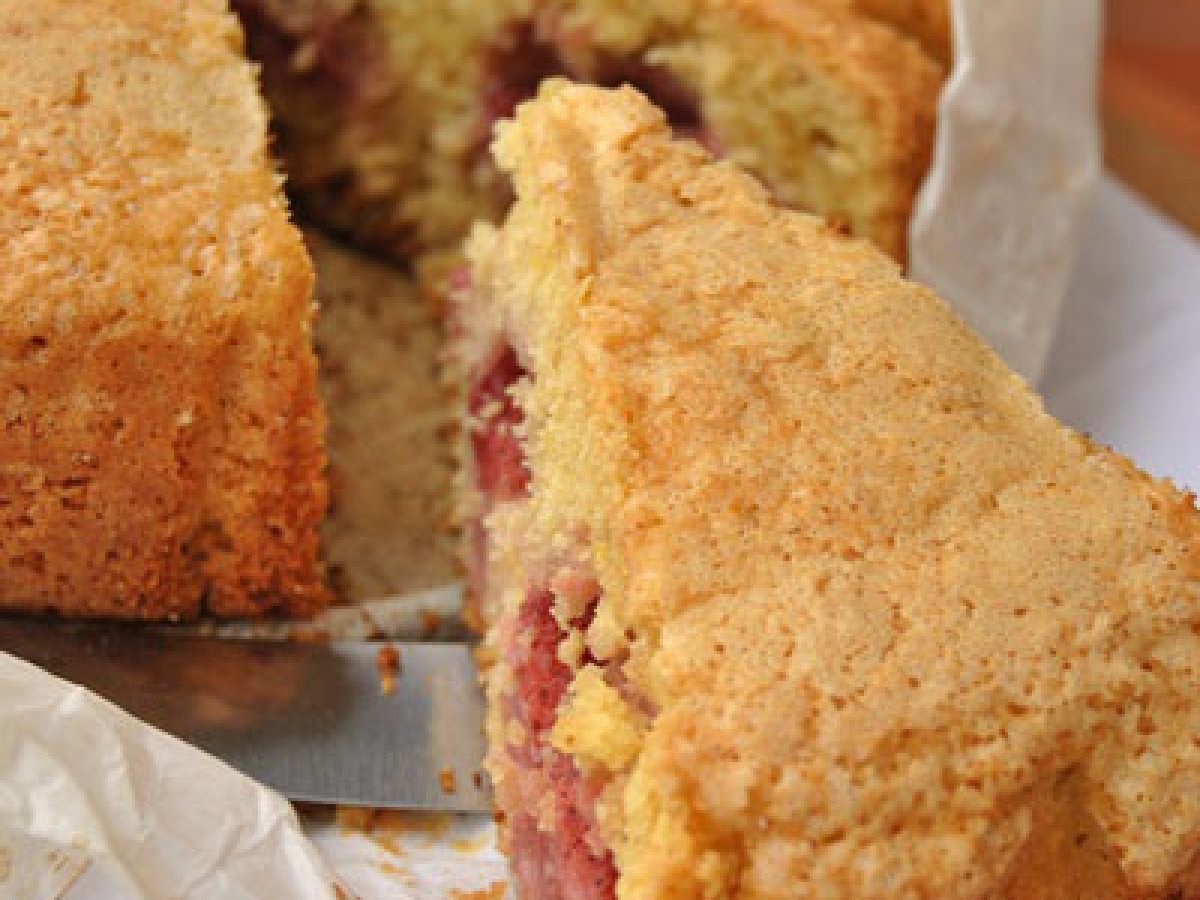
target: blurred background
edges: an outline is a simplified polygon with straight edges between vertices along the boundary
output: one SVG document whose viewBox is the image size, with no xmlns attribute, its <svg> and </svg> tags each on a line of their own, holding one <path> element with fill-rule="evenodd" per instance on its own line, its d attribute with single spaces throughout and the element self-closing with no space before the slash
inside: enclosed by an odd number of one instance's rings
<svg viewBox="0 0 1200 900">
<path fill-rule="evenodd" d="M 1200 402 L 1200 353 L 1200 137 L 1200 0 L 1108 0 L 1102 103 L 1107 167 L 1117 177 L 1104 179 L 1092 205 L 1058 335 L 1040 386 L 1051 410 L 1068 423 L 1125 452 L 1154 474 L 1170 476 L 1183 486 L 1200 492 Z M 1155 215 L 1147 201 L 1165 215 Z"/>
<path fill-rule="evenodd" d="M 1200 234 L 1200 0 L 1107 0 L 1108 30 L 1104 73 L 1103 106 L 1106 156 L 1109 167 L 1162 210 Z"/>
</svg>

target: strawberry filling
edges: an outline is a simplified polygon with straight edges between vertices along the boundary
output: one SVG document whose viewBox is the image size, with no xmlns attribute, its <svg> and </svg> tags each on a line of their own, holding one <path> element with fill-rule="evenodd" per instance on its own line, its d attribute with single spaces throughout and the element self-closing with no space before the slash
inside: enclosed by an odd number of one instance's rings
<svg viewBox="0 0 1200 900">
<path fill-rule="evenodd" d="M 518 104 L 534 96 L 542 80 L 555 76 L 572 77 L 567 67 L 554 46 L 537 38 L 532 23 L 525 22 L 511 26 L 486 51 L 481 69 L 482 74 L 480 108 L 483 127 L 482 139 L 485 144 L 495 122 L 512 116 Z"/>
<path fill-rule="evenodd" d="M 511 393 L 511 388 L 526 375 L 512 347 L 504 344 L 474 384 L 468 400 L 468 410 L 476 426 L 471 430 L 470 438 L 476 469 L 476 486 L 491 502 L 518 499 L 527 495 L 529 475 L 525 466 L 524 453 L 516 428 L 523 422 L 523 414 Z"/>
<path fill-rule="evenodd" d="M 365 7 L 327 0 L 312 0 L 303 4 L 288 0 L 232 0 L 232 7 L 245 24 L 252 57 L 264 62 L 265 77 L 269 80 L 288 78 L 300 79 L 322 94 L 323 103 L 352 113 L 366 108 L 392 91 L 394 80 L 390 75 L 385 37 Z"/>
<path fill-rule="evenodd" d="M 497 347 L 472 380 L 467 402 L 471 423 L 469 437 L 473 486 L 477 494 L 480 508 L 467 530 L 466 574 L 469 592 L 475 609 L 486 611 L 491 604 L 487 595 L 487 574 L 488 541 L 484 521 L 498 503 L 524 498 L 528 493 L 529 474 L 525 464 L 525 454 L 517 429 L 523 421 L 523 414 L 510 389 L 527 375 L 510 344 L 504 343 Z M 464 270 L 452 278 L 451 293 L 460 298 L 468 296 L 470 291 L 469 274 Z"/>
<path fill-rule="evenodd" d="M 504 746 L 504 778 L 496 799 L 507 815 L 506 833 L 519 895 L 525 900 L 612 900 L 615 896 L 616 872 L 612 857 L 597 830 L 595 807 L 602 783 L 584 777 L 570 757 L 552 747 L 549 736 L 573 673 L 558 657 L 559 649 L 567 635 L 554 614 L 556 592 L 582 613 L 570 626 L 583 630 L 590 624 L 600 592 L 594 580 L 568 569 L 551 583 L 530 587 L 520 608 L 500 622 L 501 644 L 515 687 L 505 701 L 505 718 L 521 725 L 521 741 Z M 481 601 L 487 586 L 487 514 L 498 505 L 528 497 L 530 476 L 519 431 L 524 416 L 511 388 L 528 376 L 511 345 L 501 344 L 492 352 L 471 383 L 468 404 L 472 425 L 469 435 L 474 483 L 480 496 L 481 514 L 473 527 L 474 547 L 468 573 L 472 590 Z M 470 290 L 460 274 L 458 290 Z M 589 654 L 583 662 L 597 662 Z"/>
<path fill-rule="evenodd" d="M 473 157 L 475 163 L 487 159 L 487 147 L 495 122 L 512 116 L 519 103 L 534 96 L 542 80 L 557 76 L 606 87 L 628 84 L 638 89 L 663 111 L 676 134 L 696 140 L 717 156 L 721 155 L 719 142 L 703 121 L 697 99 L 692 91 L 664 66 L 647 63 L 638 57 L 612 54 L 589 47 L 585 35 L 542 29 L 530 21 L 512 24 L 487 51 L 483 60 L 480 99 L 480 127 Z"/>
<path fill-rule="evenodd" d="M 571 759 L 551 746 L 548 736 L 571 678 L 571 671 L 557 659 L 557 649 L 565 635 L 552 614 L 553 595 L 548 589 L 530 590 L 520 611 L 508 646 L 516 689 L 509 701 L 509 714 L 525 726 L 526 742 L 507 748 L 513 775 L 506 791 L 516 812 L 509 820 L 508 838 L 519 895 L 525 900 L 610 900 L 615 897 L 616 871 L 612 856 L 598 833 L 594 811 L 602 783 L 584 777 Z M 572 625 L 586 629 L 596 605 L 593 599 L 583 618 Z"/>
</svg>

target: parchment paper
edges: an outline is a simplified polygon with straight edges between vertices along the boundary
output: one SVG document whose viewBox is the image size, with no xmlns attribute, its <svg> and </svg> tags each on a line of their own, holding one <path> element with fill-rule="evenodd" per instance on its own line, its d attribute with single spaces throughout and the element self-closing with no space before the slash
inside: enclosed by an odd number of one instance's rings
<svg viewBox="0 0 1200 900">
<path fill-rule="evenodd" d="M 334 900 L 333 877 L 305 836 L 291 807 L 282 798 L 199 751 L 136 720 L 109 703 L 9 655 L 0 653 L 0 857 L 9 861 L 0 868 L 0 896 L 28 898 L 56 897 L 70 880 L 82 855 L 90 856 L 130 898 L 228 900 L 287 897 L 296 900 Z"/>
<path fill-rule="evenodd" d="M 910 269 L 912 276 L 932 286 L 1030 382 L 1037 383 L 1056 329 L 1086 207 L 1100 174 L 1097 86 L 1101 21 L 1100 0 L 953 0 L 956 64 L 941 98 L 934 161 L 917 203 L 910 229 Z"/>
<path fill-rule="evenodd" d="M 334 894 L 331 870 L 360 899 L 499 898 L 510 892 L 491 824 L 485 817 L 374 822 L 369 836 L 322 819 L 308 821 L 310 843 L 285 801 L 198 751 L 137 722 L 100 699 L 0 653 L 0 898 L 91 900 L 182 898 L 329 900 Z M 942 101 L 934 163 L 918 202 L 911 232 L 911 272 L 936 288 L 1028 378 L 1039 376 L 1052 340 L 1087 200 L 1098 173 L 1095 85 L 1100 19 L 1099 0 L 954 0 L 956 65 Z M 336 637 L 420 634 L 455 620 L 460 594 L 454 585 L 416 597 L 393 598 L 333 612 L 314 627 Z"/>
</svg>

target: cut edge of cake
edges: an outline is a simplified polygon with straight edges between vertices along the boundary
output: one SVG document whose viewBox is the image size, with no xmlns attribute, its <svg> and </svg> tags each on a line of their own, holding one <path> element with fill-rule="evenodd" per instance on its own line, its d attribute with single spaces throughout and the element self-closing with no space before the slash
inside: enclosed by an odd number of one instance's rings
<svg viewBox="0 0 1200 900">
<path fill-rule="evenodd" d="M 316 327 L 321 389 L 329 415 L 326 444 L 329 457 L 330 509 L 321 529 L 330 585 L 342 602 L 360 604 L 450 584 L 459 577 L 453 510 L 454 452 L 456 428 L 454 393 L 443 365 L 443 328 L 438 315 L 408 275 L 308 227 L 304 235 L 316 269 L 321 305 Z"/>
</svg>

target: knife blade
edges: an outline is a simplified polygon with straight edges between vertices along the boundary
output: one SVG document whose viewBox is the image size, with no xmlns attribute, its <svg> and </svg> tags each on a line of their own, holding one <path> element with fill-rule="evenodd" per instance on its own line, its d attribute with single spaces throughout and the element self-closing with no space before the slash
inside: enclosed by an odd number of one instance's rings
<svg viewBox="0 0 1200 900">
<path fill-rule="evenodd" d="M 460 644 L 377 642 L 315 643 L 192 636 L 130 626 L 0 620 L 0 648 L 93 691 L 137 717 L 208 752 L 293 800 L 422 810 L 489 811 L 490 795 L 483 772 L 483 702 L 469 645 Z M 384 691 L 380 649 L 392 647 L 399 655 L 391 692 Z"/>
</svg>

